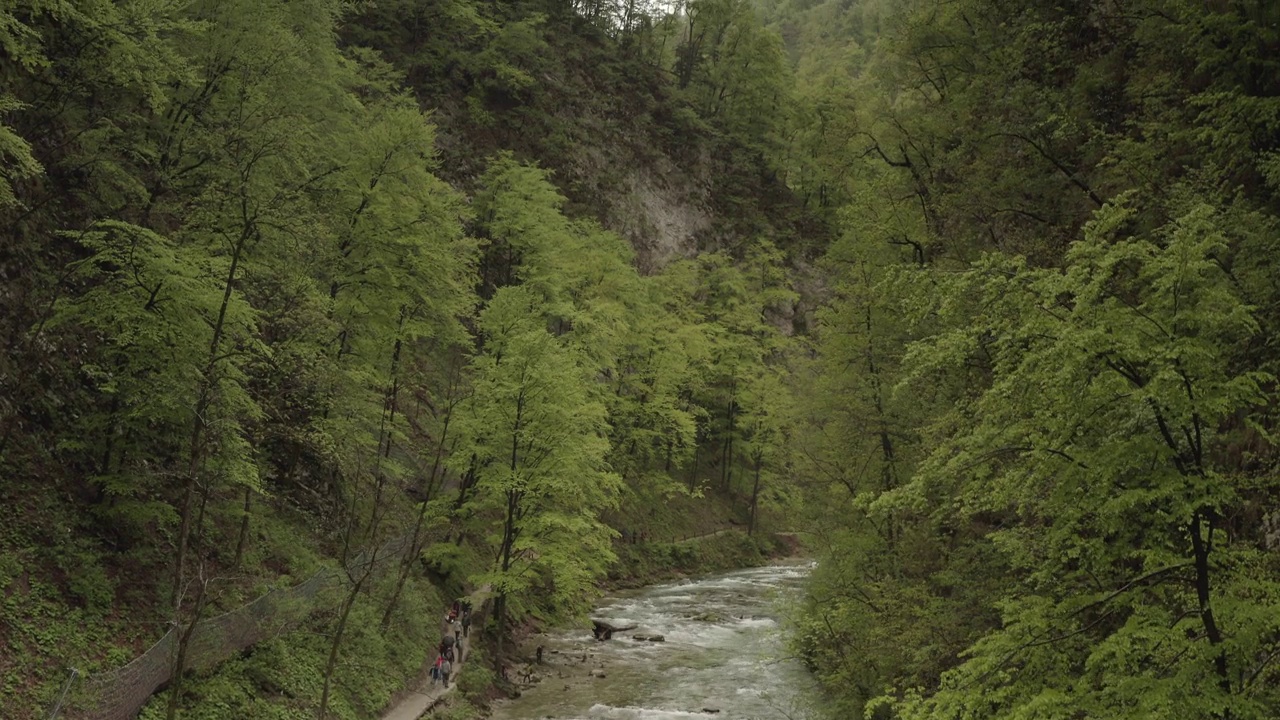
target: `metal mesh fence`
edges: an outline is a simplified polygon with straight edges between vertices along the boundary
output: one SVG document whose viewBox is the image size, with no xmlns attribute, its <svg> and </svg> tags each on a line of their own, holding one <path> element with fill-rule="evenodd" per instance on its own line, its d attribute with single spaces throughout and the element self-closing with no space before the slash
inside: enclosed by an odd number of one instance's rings
<svg viewBox="0 0 1280 720">
<path fill-rule="evenodd" d="M 336 606 L 348 577 L 358 577 L 404 555 L 412 547 L 412 532 L 384 542 L 375 552 L 363 551 L 347 563 L 346 570 L 332 569 L 322 570 L 298 585 L 271 591 L 243 606 L 197 623 L 189 643 L 186 665 L 188 669 L 207 670 L 260 642 L 278 635 L 296 626 L 314 612 Z M 124 666 L 109 671 L 85 675 L 73 669 L 63 694 L 47 715 L 51 720 L 132 720 L 151 696 L 172 678 L 182 627 L 174 626 L 148 650 Z"/>
</svg>

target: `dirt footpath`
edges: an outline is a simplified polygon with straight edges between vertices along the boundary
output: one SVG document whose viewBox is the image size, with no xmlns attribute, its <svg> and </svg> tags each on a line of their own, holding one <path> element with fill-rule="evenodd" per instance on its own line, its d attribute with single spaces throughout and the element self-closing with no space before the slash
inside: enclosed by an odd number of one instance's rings
<svg viewBox="0 0 1280 720">
<path fill-rule="evenodd" d="M 456 686 L 456 680 L 469 653 L 471 639 L 463 638 L 459 647 L 458 661 L 454 663 L 449 686 L 444 688 L 439 682 L 432 682 L 428 677 L 422 686 L 413 690 L 410 694 L 383 714 L 381 720 L 417 720 L 440 701 L 448 693 L 452 692 Z"/>
</svg>

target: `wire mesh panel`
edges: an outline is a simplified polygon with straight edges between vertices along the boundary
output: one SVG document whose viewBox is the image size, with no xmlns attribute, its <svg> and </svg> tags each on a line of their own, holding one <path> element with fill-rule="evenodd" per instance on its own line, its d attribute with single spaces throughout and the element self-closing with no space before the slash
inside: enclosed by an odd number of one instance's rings
<svg viewBox="0 0 1280 720">
<path fill-rule="evenodd" d="M 207 670 L 262 641 L 272 638 L 295 627 L 316 611 L 334 607 L 340 599 L 339 590 L 352 578 L 383 569 L 390 560 L 400 558 L 413 547 L 412 533 L 406 533 L 387 541 L 374 552 L 363 551 L 348 561 L 345 570 L 323 569 L 298 585 L 271 591 L 247 604 L 223 614 L 205 619 L 196 624 L 188 645 L 185 668 L 197 670 Z M 80 676 L 76 670 L 68 681 L 68 688 L 50 712 L 50 720 L 132 720 L 155 692 L 171 681 L 180 639 L 180 628 L 174 627 L 144 653 L 122 667 L 99 673 Z"/>
<path fill-rule="evenodd" d="M 63 710 L 63 716 L 88 720 L 129 720 L 134 717 L 152 694 L 171 677 L 177 643 L 177 629 L 171 629 L 168 633 L 141 655 L 123 667 L 107 672 L 85 676 L 71 691 Z"/>
</svg>

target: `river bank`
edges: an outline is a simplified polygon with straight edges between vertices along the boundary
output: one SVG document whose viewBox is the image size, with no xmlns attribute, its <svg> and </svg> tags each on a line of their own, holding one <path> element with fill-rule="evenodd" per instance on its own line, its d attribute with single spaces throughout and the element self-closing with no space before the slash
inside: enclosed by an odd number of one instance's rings
<svg viewBox="0 0 1280 720">
<path fill-rule="evenodd" d="M 602 589 L 609 591 L 636 588 L 686 577 L 759 566 L 774 560 L 801 555 L 801 547 L 793 534 L 785 533 L 750 536 L 738 529 L 727 528 L 699 537 L 675 541 L 616 545 L 614 549 L 618 558 L 601 584 Z"/>
</svg>

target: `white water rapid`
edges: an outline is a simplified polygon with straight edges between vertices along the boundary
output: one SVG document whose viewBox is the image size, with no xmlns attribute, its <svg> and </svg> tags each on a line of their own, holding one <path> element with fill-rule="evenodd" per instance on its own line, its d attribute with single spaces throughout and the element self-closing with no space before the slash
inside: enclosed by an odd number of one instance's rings
<svg viewBox="0 0 1280 720">
<path fill-rule="evenodd" d="M 613 640 L 596 642 L 588 629 L 558 632 L 532 640 L 545 646 L 542 681 L 524 692 L 523 697 L 498 704 L 492 717 L 497 720 L 807 720 L 806 707 L 816 690 L 800 663 L 788 657 L 778 615 L 797 591 L 811 566 L 794 564 L 750 569 L 625 592 L 606 598 L 592 615 L 618 626 L 637 624 L 637 629 L 615 634 Z M 632 635 L 664 635 L 665 642 L 636 641 Z"/>
</svg>

